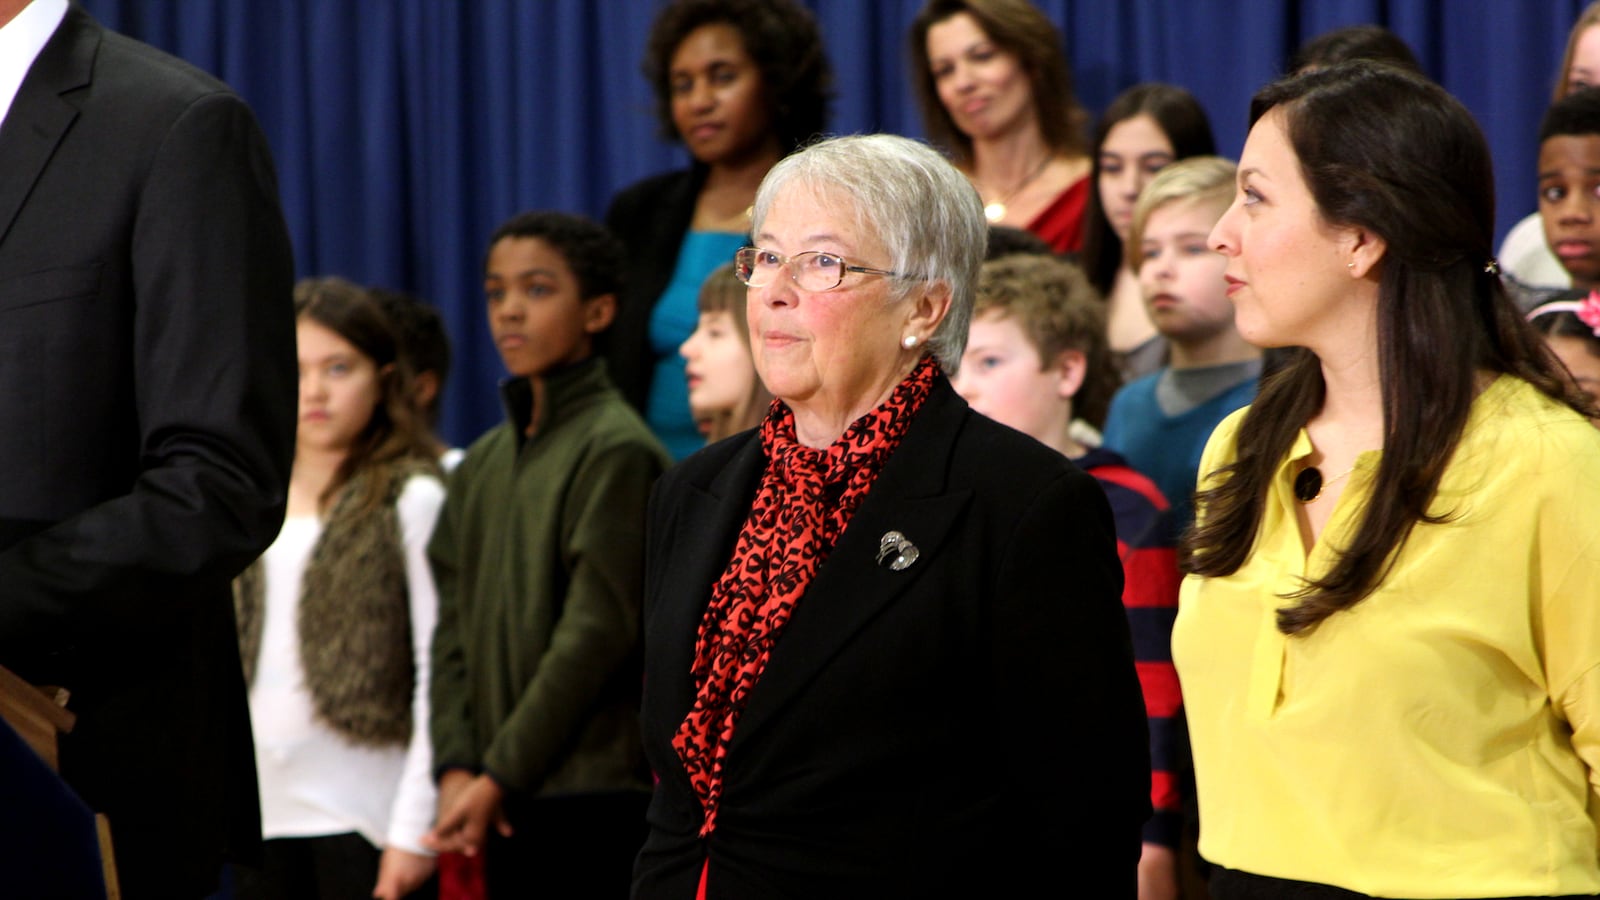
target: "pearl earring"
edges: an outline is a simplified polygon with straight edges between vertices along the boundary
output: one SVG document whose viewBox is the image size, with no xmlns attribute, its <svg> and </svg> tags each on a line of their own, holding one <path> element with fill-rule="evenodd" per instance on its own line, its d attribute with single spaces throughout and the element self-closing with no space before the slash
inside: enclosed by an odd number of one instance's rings
<svg viewBox="0 0 1600 900">
<path fill-rule="evenodd" d="M 902 340 L 902 345 L 906 350 L 913 349 L 917 344 L 919 339 L 914 335 L 906 335 Z"/>
</svg>

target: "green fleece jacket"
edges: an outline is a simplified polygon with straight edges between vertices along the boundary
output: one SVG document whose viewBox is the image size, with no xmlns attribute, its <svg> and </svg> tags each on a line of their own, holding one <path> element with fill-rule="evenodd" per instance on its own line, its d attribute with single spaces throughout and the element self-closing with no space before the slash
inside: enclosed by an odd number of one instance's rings
<svg viewBox="0 0 1600 900">
<path fill-rule="evenodd" d="M 455 767 L 489 774 L 505 788 L 528 796 L 650 787 L 637 730 L 641 682 L 641 604 L 645 513 L 650 486 L 670 463 L 668 455 L 606 377 L 603 361 L 592 359 L 547 377 L 538 427 L 526 438 L 533 392 L 527 379 L 512 379 L 501 388 L 508 419 L 475 442 L 454 474 L 429 550 L 441 601 L 432 652 L 431 726 L 436 774 Z"/>
</svg>

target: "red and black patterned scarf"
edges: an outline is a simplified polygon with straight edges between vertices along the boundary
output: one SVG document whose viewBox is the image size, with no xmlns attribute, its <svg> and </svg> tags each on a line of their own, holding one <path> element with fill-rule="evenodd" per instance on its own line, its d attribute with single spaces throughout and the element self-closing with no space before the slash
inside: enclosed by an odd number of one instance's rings
<svg viewBox="0 0 1600 900">
<path fill-rule="evenodd" d="M 928 395 L 940 370 L 933 358 L 925 358 L 883 404 L 854 422 L 836 442 L 822 450 L 798 444 L 792 411 L 776 401 L 762 424 L 761 440 L 768 461 L 749 516 L 737 538 L 730 564 L 715 585 L 698 633 L 692 672 L 697 692 L 695 702 L 671 741 L 705 810 L 700 836 L 713 832 L 721 791 L 724 754 L 750 693 L 764 671 L 771 652 L 798 602 Z"/>
</svg>

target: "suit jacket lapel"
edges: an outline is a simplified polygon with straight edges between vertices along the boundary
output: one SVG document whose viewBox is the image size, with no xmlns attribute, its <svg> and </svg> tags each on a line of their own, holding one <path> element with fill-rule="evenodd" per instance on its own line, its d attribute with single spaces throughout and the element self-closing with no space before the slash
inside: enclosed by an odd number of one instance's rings
<svg viewBox="0 0 1600 900">
<path fill-rule="evenodd" d="M 669 673 L 673 722 L 681 721 L 693 704 L 694 690 L 691 672 L 698 629 L 710 597 L 710 591 L 729 563 L 734 541 L 749 515 L 752 499 L 766 462 L 758 432 L 751 434 L 745 443 L 719 472 L 704 484 L 691 484 L 673 527 L 693 530 L 694 539 L 679 544 L 679 552 L 666 562 L 661 579 L 662 595 L 655 602 L 664 619 L 650 624 L 651 638 L 661 641 L 658 651 L 665 662 L 655 671 Z M 685 591 L 697 592 L 697 596 L 682 596 Z"/>
<path fill-rule="evenodd" d="M 61 140 L 77 116 L 77 109 L 60 95 L 90 84 L 94 57 L 101 37 L 97 27 L 82 10 L 73 5 L 55 34 L 48 41 L 24 79 L 0 130 L 0 245 L 4 241 L 23 204 Z"/>
<path fill-rule="evenodd" d="M 729 746 L 730 755 L 811 681 L 856 634 L 930 572 L 939 553 L 959 552 L 945 542 L 970 497 L 970 491 L 948 491 L 945 481 L 947 462 L 969 408 L 941 378 L 895 453 L 891 457 L 798 605 L 751 696 Z M 881 536 L 891 530 L 903 533 L 919 550 L 919 560 L 899 572 L 877 564 Z"/>
</svg>

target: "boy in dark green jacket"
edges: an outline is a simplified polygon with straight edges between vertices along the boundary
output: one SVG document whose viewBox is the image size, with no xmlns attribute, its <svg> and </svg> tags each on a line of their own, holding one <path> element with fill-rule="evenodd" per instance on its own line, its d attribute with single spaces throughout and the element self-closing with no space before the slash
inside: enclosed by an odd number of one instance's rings
<svg viewBox="0 0 1600 900">
<path fill-rule="evenodd" d="M 436 849 L 474 854 L 486 846 L 486 877 L 491 896 L 626 896 L 633 857 L 645 837 L 643 814 L 651 782 L 639 743 L 640 637 L 644 521 L 649 489 L 670 458 L 610 382 L 592 344 L 613 320 L 624 251 L 602 226 L 575 216 L 539 211 L 511 218 L 492 235 L 484 271 L 489 327 L 511 377 L 501 388 L 508 419 L 476 441 L 455 473 L 429 550 L 441 598 L 432 656 L 432 734 L 439 787 L 439 818 L 430 836 Z"/>
</svg>

